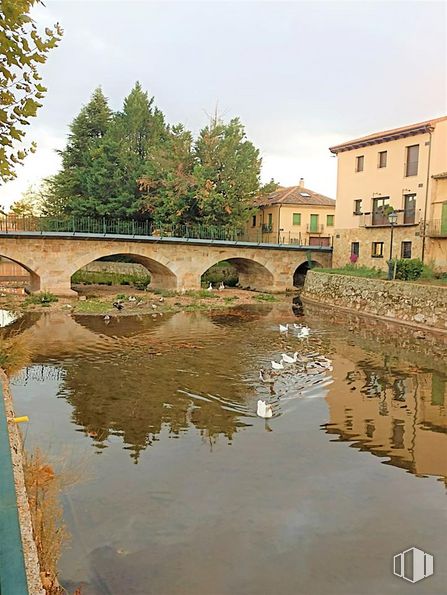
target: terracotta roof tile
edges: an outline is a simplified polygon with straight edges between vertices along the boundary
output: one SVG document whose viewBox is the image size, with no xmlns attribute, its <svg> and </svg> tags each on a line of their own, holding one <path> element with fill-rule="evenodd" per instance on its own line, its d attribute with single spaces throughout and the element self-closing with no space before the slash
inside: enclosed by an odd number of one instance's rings
<svg viewBox="0 0 447 595">
<path fill-rule="evenodd" d="M 292 186 L 294 187 L 279 188 L 265 197 L 260 197 L 254 201 L 257 206 L 266 206 L 280 204 L 313 205 L 318 206 L 331 206 L 335 207 L 335 200 L 306 188 L 299 186 Z"/>
</svg>

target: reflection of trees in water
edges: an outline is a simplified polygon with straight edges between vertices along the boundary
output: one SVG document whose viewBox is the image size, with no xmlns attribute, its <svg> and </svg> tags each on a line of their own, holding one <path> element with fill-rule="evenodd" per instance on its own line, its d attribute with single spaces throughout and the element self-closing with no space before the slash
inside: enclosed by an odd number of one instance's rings
<svg viewBox="0 0 447 595">
<path fill-rule="evenodd" d="M 186 380 L 193 387 L 188 389 L 189 394 L 178 391 L 179 373 L 170 362 L 170 357 L 160 357 L 146 363 L 144 358 L 149 357 L 140 353 L 126 354 L 118 353 L 111 359 L 109 354 L 99 361 L 77 360 L 70 363 L 59 395 L 65 398 L 73 407 L 72 419 L 95 441 L 95 446 L 99 449 L 107 447 L 107 439 L 111 436 L 120 436 L 136 462 L 140 451 L 157 441 L 161 432 L 166 430 L 171 438 L 179 438 L 192 426 L 198 429 L 201 435 L 212 444 L 220 434 L 231 441 L 237 429 L 246 425 L 240 421 L 238 413 L 224 408 L 218 399 L 205 396 L 209 392 L 215 395 L 222 389 L 218 379 L 209 374 L 202 379 L 195 375 L 186 375 Z M 195 399 L 192 394 L 197 394 L 199 398 Z M 204 363 L 204 374 L 207 367 Z"/>
<path fill-rule="evenodd" d="M 15 375 L 14 380 L 14 385 L 25 386 L 30 382 L 44 383 L 48 381 L 54 381 L 61 382 L 65 377 L 65 371 L 62 367 L 58 367 L 50 365 L 33 365 L 25 368 Z"/>
</svg>

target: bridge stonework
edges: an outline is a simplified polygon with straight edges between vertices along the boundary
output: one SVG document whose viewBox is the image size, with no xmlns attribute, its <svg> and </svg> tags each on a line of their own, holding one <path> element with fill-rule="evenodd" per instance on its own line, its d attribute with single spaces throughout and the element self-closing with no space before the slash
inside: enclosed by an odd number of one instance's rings
<svg viewBox="0 0 447 595">
<path fill-rule="evenodd" d="M 0 255 L 22 265 L 31 275 L 31 291 L 48 291 L 59 296 L 72 296 L 77 294 L 71 288 L 71 276 L 82 267 L 99 258 L 119 254 L 132 256 L 133 260 L 145 266 L 151 274 L 151 287 L 178 290 L 194 290 L 200 288 L 201 275 L 219 261 L 228 260 L 238 269 L 240 286 L 262 291 L 278 292 L 293 288 L 293 279 L 296 269 L 310 258 L 316 265 L 327 267 L 331 266 L 332 250 L 309 247 L 275 246 L 204 241 L 144 238 L 136 239 L 121 236 L 113 238 L 83 235 L 76 235 L 15 233 L 11 234 L 0 234 Z"/>
</svg>

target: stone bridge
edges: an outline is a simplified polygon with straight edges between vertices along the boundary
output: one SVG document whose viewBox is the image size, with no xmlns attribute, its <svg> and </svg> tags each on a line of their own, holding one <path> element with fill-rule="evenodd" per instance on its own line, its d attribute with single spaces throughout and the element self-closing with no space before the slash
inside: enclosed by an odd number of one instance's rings
<svg viewBox="0 0 447 595">
<path fill-rule="evenodd" d="M 49 291 L 59 296 L 68 296 L 76 294 L 71 288 L 71 276 L 82 267 L 102 257 L 121 254 L 131 256 L 132 260 L 145 266 L 151 275 L 151 287 L 178 290 L 194 290 L 200 288 L 201 276 L 213 265 L 224 260 L 232 263 L 238 271 L 240 286 L 262 291 L 277 292 L 293 288 L 300 276 L 306 272 L 311 262 L 313 266 L 331 267 L 332 248 L 227 241 L 223 240 L 205 240 L 169 237 L 109 235 L 63 232 L 15 232 L 0 232 L 0 256 L 10 259 L 25 268 L 31 274 L 31 291 Z"/>
</svg>

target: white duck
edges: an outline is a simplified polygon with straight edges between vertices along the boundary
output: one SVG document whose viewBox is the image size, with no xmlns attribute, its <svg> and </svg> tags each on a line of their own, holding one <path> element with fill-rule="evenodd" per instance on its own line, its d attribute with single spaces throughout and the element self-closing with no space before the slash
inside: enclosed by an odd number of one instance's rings
<svg viewBox="0 0 447 595">
<path fill-rule="evenodd" d="M 283 353 L 282 356 L 282 361 L 288 364 L 292 364 L 297 362 L 298 358 L 298 352 L 295 352 L 293 356 L 293 357 L 286 355 L 288 354 Z"/>
<path fill-rule="evenodd" d="M 301 339 L 301 338 L 305 338 L 309 336 L 310 334 L 310 328 L 305 326 L 303 326 L 298 330 L 297 335 L 297 337 Z"/>
<path fill-rule="evenodd" d="M 282 370 L 284 369 L 284 365 L 280 362 L 278 363 L 275 361 L 271 361 L 271 365 L 273 370 Z"/>
<path fill-rule="evenodd" d="M 221 282 L 218 289 L 220 290 L 218 291 L 224 290 L 225 288 L 225 286 L 223 282 Z"/>
<path fill-rule="evenodd" d="M 285 325 L 279 324 L 279 328 L 280 332 L 287 332 L 288 330 L 288 324 Z"/>
<path fill-rule="evenodd" d="M 260 399 L 257 403 L 257 415 L 262 418 L 271 418 L 273 415 L 272 406 L 264 401 Z"/>
<path fill-rule="evenodd" d="M 210 281 L 208 288 L 207 287 L 208 291 L 213 291 L 213 287 L 211 282 Z"/>
</svg>

